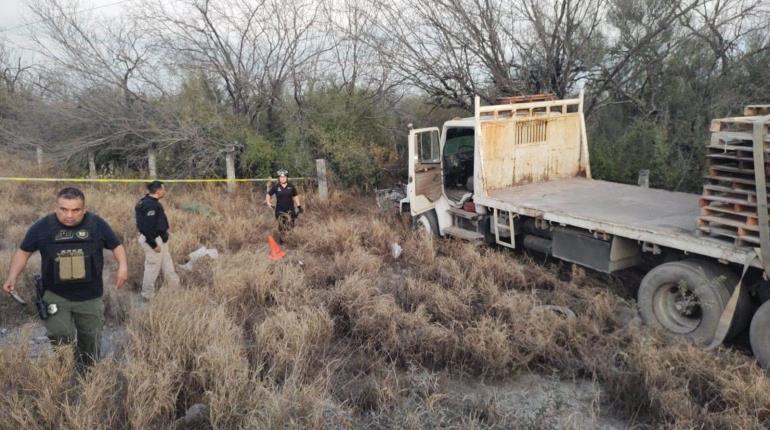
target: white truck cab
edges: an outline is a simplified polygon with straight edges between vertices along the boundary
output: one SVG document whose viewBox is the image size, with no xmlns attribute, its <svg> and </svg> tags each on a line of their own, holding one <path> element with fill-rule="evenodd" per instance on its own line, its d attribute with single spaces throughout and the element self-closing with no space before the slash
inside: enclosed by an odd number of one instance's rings
<svg viewBox="0 0 770 430">
<path fill-rule="evenodd" d="M 409 134 L 409 175 L 407 187 L 407 197 L 410 204 L 410 210 L 418 225 L 434 234 L 443 235 L 453 225 L 450 210 L 454 208 L 461 208 L 465 202 L 471 201 L 475 184 L 474 171 L 475 122 L 473 117 L 461 119 L 454 119 L 446 122 L 441 130 L 435 127 L 411 130 Z"/>
</svg>

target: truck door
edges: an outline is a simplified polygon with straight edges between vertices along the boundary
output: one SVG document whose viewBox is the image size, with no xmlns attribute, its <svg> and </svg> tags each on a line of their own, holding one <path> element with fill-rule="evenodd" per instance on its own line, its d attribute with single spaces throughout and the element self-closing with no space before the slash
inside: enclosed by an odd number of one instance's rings
<svg viewBox="0 0 770 430">
<path fill-rule="evenodd" d="M 435 203 L 442 195 L 443 180 L 440 150 L 440 133 L 438 127 L 415 129 L 410 131 L 408 142 L 408 153 L 409 157 L 407 194 L 410 202 L 410 208 L 412 216 L 416 216 L 435 207 Z"/>
</svg>

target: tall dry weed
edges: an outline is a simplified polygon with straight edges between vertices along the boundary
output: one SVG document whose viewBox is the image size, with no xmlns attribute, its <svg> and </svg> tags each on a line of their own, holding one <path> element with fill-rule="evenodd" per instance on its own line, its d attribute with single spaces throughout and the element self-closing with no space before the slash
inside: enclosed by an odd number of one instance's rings
<svg viewBox="0 0 770 430">
<path fill-rule="evenodd" d="M 241 428 L 270 429 L 301 429 L 348 428 L 343 414 L 338 414 L 339 407 L 333 399 L 328 395 L 328 379 L 323 377 L 305 384 L 290 378 L 282 384 L 271 386 L 266 395 L 249 410 L 246 418 Z M 343 420 L 337 420 L 340 416 Z"/>
<path fill-rule="evenodd" d="M 319 302 L 307 287 L 308 283 L 302 269 L 295 261 L 289 260 L 276 264 L 270 261 L 266 249 L 256 250 L 242 250 L 212 263 L 213 273 L 210 285 L 197 287 L 210 287 L 212 299 L 224 304 L 230 316 L 237 321 L 241 321 L 246 330 L 265 315 L 265 308 L 274 305 L 298 306 Z"/>
<path fill-rule="evenodd" d="M 454 290 L 446 288 L 435 282 L 410 278 L 395 286 L 393 293 L 400 306 L 408 311 L 413 311 L 422 305 L 433 321 L 448 325 L 460 323 L 464 324 L 470 322 L 473 317 L 472 299 L 471 295 L 473 287 L 465 288 L 461 290 Z"/>
<path fill-rule="evenodd" d="M 261 364 L 265 375 L 277 381 L 284 381 L 291 375 L 301 382 L 305 378 L 312 379 L 324 364 L 323 358 L 330 344 L 333 333 L 333 322 L 330 316 L 322 309 L 305 306 L 292 310 L 282 306 L 271 310 L 270 315 L 255 328 L 255 338 L 254 353 Z"/>
<path fill-rule="evenodd" d="M 72 392 L 75 375 L 75 362 L 73 349 L 68 346 L 56 347 L 52 353 L 43 355 L 35 361 L 30 360 L 30 343 L 29 333 L 21 335 L 17 343 L 9 347 L 0 348 L 0 422 L 0 428 L 61 428 L 65 422 L 65 417 L 61 406 Z"/>
<path fill-rule="evenodd" d="M 205 290 L 184 293 L 164 292 L 156 296 L 151 305 L 128 324 L 129 341 L 126 350 L 128 364 L 126 369 L 128 418 L 135 428 L 144 428 L 170 422 L 195 402 L 210 404 L 212 423 L 238 423 L 244 417 L 243 404 L 250 404 L 248 386 L 251 378 L 241 329 L 228 318 L 224 307 L 212 300 Z"/>
<path fill-rule="evenodd" d="M 111 359 L 107 359 L 97 363 L 83 376 L 78 379 L 77 396 L 68 396 L 62 407 L 67 424 L 61 427 L 76 429 L 114 429 L 127 428 L 128 417 L 126 412 L 126 382 L 121 368 L 121 364 Z"/>
</svg>

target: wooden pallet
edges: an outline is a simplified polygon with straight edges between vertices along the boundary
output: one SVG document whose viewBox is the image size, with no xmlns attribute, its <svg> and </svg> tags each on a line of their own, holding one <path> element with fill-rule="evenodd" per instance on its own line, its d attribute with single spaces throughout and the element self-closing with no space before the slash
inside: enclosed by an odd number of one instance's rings
<svg viewBox="0 0 770 430">
<path fill-rule="evenodd" d="M 713 184 L 720 184 L 726 186 L 738 186 L 745 185 L 755 187 L 756 185 L 755 180 L 746 178 L 735 177 L 730 175 L 704 175 L 704 178 L 708 180 Z M 770 187 L 769 183 L 766 187 Z"/>
<path fill-rule="evenodd" d="M 713 237 L 732 242 L 738 246 L 756 246 L 759 242 L 759 221 L 757 211 L 758 206 L 755 175 L 753 129 L 755 120 L 765 113 L 763 105 L 750 105 L 745 110 L 750 116 L 715 119 L 710 123 L 711 138 L 706 147 L 706 156 L 707 164 L 702 196 L 699 200 L 700 214 L 697 220 L 697 230 L 700 235 Z M 764 152 L 767 156 L 764 165 L 769 190 L 770 188 L 770 125 L 765 124 Z"/>
<path fill-rule="evenodd" d="M 756 192 L 753 188 L 749 189 L 737 187 L 731 187 L 709 184 L 703 185 L 703 193 L 699 201 L 701 207 L 706 206 L 714 202 L 718 203 L 731 204 L 754 207 L 757 207 L 757 196 Z M 768 201 L 770 204 L 770 197 Z"/>
<path fill-rule="evenodd" d="M 758 216 L 756 212 L 756 208 L 752 208 L 747 210 L 747 206 L 724 204 L 713 204 L 701 208 L 701 216 L 698 218 L 710 222 L 714 222 L 744 228 L 751 231 L 758 230 Z"/>
<path fill-rule="evenodd" d="M 703 225 L 698 225 L 697 232 L 701 235 L 716 238 L 722 240 L 731 242 L 736 246 L 747 246 L 752 247 L 760 244 L 758 235 L 746 234 L 746 232 L 734 227 L 729 226 L 713 225 L 705 224 Z"/>
<path fill-rule="evenodd" d="M 516 96 L 498 97 L 496 100 L 496 104 L 501 105 L 508 104 L 527 103 L 531 102 L 548 101 L 552 101 L 557 99 L 554 93 L 541 93 L 539 94 L 522 95 Z"/>
<path fill-rule="evenodd" d="M 740 136 L 747 132 L 752 133 L 755 122 L 763 116 L 743 116 L 741 117 L 734 117 L 715 119 L 711 121 L 710 130 L 713 133 L 734 133 L 734 136 Z M 766 134 L 770 129 L 770 124 L 764 124 Z M 726 136 L 729 134 L 723 134 L 720 136 Z"/>
<path fill-rule="evenodd" d="M 744 116 L 762 116 L 770 114 L 770 105 L 764 104 L 766 105 L 762 105 L 756 104 L 758 105 L 747 105 L 744 109 Z"/>
<path fill-rule="evenodd" d="M 713 146 L 724 148 L 726 146 L 731 146 L 739 149 L 740 147 L 753 148 L 753 130 L 748 130 L 744 131 L 724 131 L 712 132 L 710 143 Z M 765 137 L 764 141 L 766 148 L 770 145 L 770 138 Z"/>
<path fill-rule="evenodd" d="M 756 213 L 735 211 L 728 208 L 711 206 L 707 208 L 702 208 L 703 213 L 698 219 L 698 231 L 702 234 L 720 238 L 731 238 L 735 245 L 739 246 L 759 243 L 759 228 Z"/>
</svg>

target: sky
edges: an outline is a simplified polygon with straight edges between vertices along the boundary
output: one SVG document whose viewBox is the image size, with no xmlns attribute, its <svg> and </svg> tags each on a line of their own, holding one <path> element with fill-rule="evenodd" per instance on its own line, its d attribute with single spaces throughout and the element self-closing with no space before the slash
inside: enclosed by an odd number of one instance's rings
<svg viewBox="0 0 770 430">
<path fill-rule="evenodd" d="M 35 18 L 28 9 L 27 4 L 29 0 L 0 0 L 0 41 L 5 41 L 15 50 L 23 50 L 29 46 L 27 34 L 31 30 L 32 26 L 25 26 L 25 24 L 33 23 Z M 77 0 L 80 6 L 78 10 L 88 11 L 93 8 L 92 13 L 103 15 L 118 15 L 125 6 L 133 0 Z"/>
</svg>

